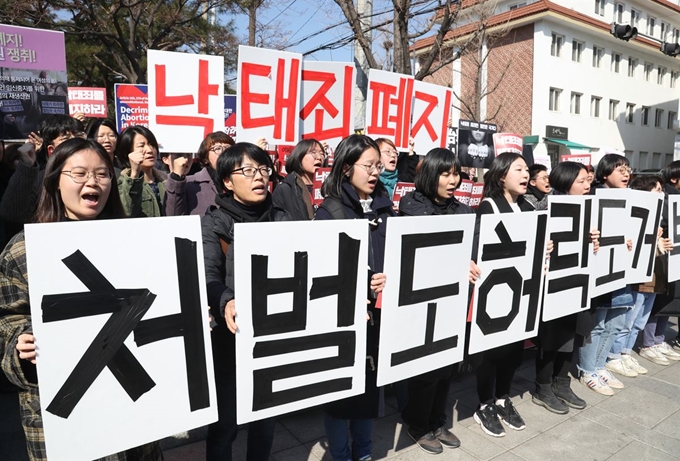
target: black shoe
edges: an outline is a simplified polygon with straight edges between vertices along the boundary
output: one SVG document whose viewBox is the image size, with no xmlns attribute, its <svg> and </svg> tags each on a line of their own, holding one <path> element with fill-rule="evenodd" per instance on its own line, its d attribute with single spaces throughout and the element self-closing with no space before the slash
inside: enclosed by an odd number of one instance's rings
<svg viewBox="0 0 680 461">
<path fill-rule="evenodd" d="M 570 387 L 571 379 L 567 377 L 556 377 L 553 379 L 552 388 L 553 392 L 556 397 L 565 404 L 570 407 L 581 410 L 586 408 L 587 404 L 584 400 L 580 398 L 574 393 Z"/>
<path fill-rule="evenodd" d="M 569 407 L 556 397 L 553 391 L 551 384 L 543 384 L 536 382 L 536 390 L 532 398 L 532 402 L 538 405 L 545 407 L 547 410 L 557 414 L 567 414 L 569 411 Z"/>
<path fill-rule="evenodd" d="M 480 425 L 483 431 L 489 435 L 496 437 L 504 437 L 506 434 L 504 429 L 500 421 L 497 411 L 497 406 L 494 404 L 490 404 L 477 410 L 474 414 L 474 421 Z"/>
<path fill-rule="evenodd" d="M 409 427 L 408 434 L 416 443 L 421 449 L 427 453 L 432 454 L 439 454 L 443 452 L 443 447 L 439 440 L 436 438 L 432 432 L 428 432 L 421 436 L 413 432 Z"/>
<path fill-rule="evenodd" d="M 448 448 L 456 448 L 460 447 L 460 441 L 458 437 L 447 429 L 445 426 L 442 426 L 431 433 L 438 439 L 442 446 Z"/>
<path fill-rule="evenodd" d="M 500 418 L 507 426 L 515 430 L 522 430 L 526 427 L 525 423 L 517 411 L 509 398 L 504 399 L 504 405 L 496 404 L 497 411 Z"/>
</svg>

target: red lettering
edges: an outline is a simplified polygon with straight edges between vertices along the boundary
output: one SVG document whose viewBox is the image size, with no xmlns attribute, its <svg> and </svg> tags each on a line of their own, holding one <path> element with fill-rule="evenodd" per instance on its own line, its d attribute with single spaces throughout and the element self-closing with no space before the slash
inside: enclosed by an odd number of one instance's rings
<svg viewBox="0 0 680 461">
<path fill-rule="evenodd" d="M 397 89 L 395 86 L 379 82 L 371 81 L 369 84 L 369 91 L 373 92 L 370 123 L 367 127 L 367 132 L 370 136 L 379 135 L 393 137 L 395 136 L 395 129 L 388 126 L 390 121 L 389 114 L 391 96 L 397 93 Z"/>
<path fill-rule="evenodd" d="M 255 128 L 274 125 L 274 116 L 256 118 L 251 115 L 251 104 L 269 104 L 269 95 L 265 93 L 256 93 L 251 91 L 250 76 L 268 77 L 273 69 L 269 66 L 251 63 L 242 63 L 241 86 L 241 105 L 240 109 L 241 113 L 241 119 L 243 128 Z"/>
<path fill-rule="evenodd" d="M 314 121 L 314 128 L 312 132 L 302 134 L 303 139 L 314 139 L 321 140 L 335 138 L 343 138 L 351 134 L 351 105 L 354 103 L 351 97 L 353 85 L 352 77 L 354 69 L 350 66 L 346 66 L 344 71 L 342 100 L 343 104 L 341 113 L 342 123 L 340 127 L 324 129 L 324 117 L 327 112 L 333 119 L 337 116 L 339 111 L 326 96 L 327 93 L 336 81 L 335 74 L 329 73 L 310 71 L 303 71 L 303 80 L 325 81 L 321 87 L 305 106 L 301 112 L 300 115 L 303 120 L 307 118 L 315 106 L 319 105 L 323 107 L 314 111 L 315 116 Z M 312 78 L 306 78 L 307 72 L 310 72 Z"/>
<path fill-rule="evenodd" d="M 219 93 L 219 88 L 218 84 L 209 84 L 209 62 L 206 60 L 199 60 L 198 91 L 198 113 L 203 114 L 209 114 L 209 96 L 217 96 Z"/>
<path fill-rule="evenodd" d="M 166 65 L 155 65 L 156 105 L 160 107 L 165 107 L 189 105 L 194 104 L 194 99 L 192 95 L 171 96 L 167 96 L 166 91 Z"/>
<path fill-rule="evenodd" d="M 446 135 L 448 131 L 448 125 L 450 116 L 451 108 L 451 104 L 452 92 L 448 90 L 445 92 L 444 113 L 442 119 L 442 123 L 440 139 L 440 148 L 446 148 L 447 139 Z"/>
<path fill-rule="evenodd" d="M 299 71 L 300 60 L 296 59 L 291 60 L 290 76 L 288 84 L 288 97 L 284 96 L 285 64 L 285 59 L 278 59 L 275 98 L 274 138 L 278 139 L 282 139 L 288 142 L 295 142 L 295 131 L 297 120 L 297 114 L 296 107 L 298 100 L 298 83 L 297 78 Z M 284 119 L 283 114 L 284 109 L 286 110 L 285 127 L 285 134 L 282 138 L 282 131 Z"/>
<path fill-rule="evenodd" d="M 417 91 L 415 93 L 415 99 L 427 102 L 427 106 L 413 126 L 411 132 L 411 136 L 415 137 L 419 130 L 424 127 L 432 141 L 436 141 L 438 136 L 429 119 L 430 116 L 437 106 L 438 100 L 437 96 Z"/>
<path fill-rule="evenodd" d="M 400 78 L 399 87 L 379 82 L 369 82 L 369 90 L 374 91 L 373 105 L 370 109 L 372 115 L 370 124 L 367 128 L 368 135 L 380 135 L 393 137 L 397 148 L 403 148 L 408 147 L 410 128 L 414 80 L 409 78 Z M 390 106 L 396 106 L 396 115 L 389 116 Z M 384 96 L 381 101 L 380 95 Z"/>
<path fill-rule="evenodd" d="M 395 122 L 396 128 L 395 144 L 400 148 L 408 147 L 412 106 L 413 87 L 414 83 L 413 79 L 401 78 L 400 82 L 398 98 L 389 102 L 397 106 L 397 115 L 391 118 L 391 121 Z"/>
</svg>

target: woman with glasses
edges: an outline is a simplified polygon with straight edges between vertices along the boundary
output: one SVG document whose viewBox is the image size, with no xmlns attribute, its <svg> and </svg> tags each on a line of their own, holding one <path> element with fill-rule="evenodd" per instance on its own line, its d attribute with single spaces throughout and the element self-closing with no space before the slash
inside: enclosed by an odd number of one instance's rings
<svg viewBox="0 0 680 461">
<path fill-rule="evenodd" d="M 0 339 L 0 364 L 5 375 L 19 390 L 22 422 L 31 461 L 47 460 L 39 395 L 40 390 L 35 365 L 40 358 L 36 353 L 35 337 L 32 332 L 28 287 L 24 233 L 20 232 L 9 243 L 0 257 Z M 35 220 L 39 223 L 124 218 L 125 214 L 119 197 L 111 159 L 103 147 L 94 141 L 75 138 L 64 142 L 56 148 L 48 161 Z M 163 459 L 159 444 L 155 442 L 106 457 L 107 460 L 127 460 L 154 461 Z"/>
<path fill-rule="evenodd" d="M 312 200 L 313 196 L 313 186 L 315 173 L 318 168 L 322 167 L 325 159 L 325 151 L 321 143 L 313 139 L 308 139 L 300 142 L 296 145 L 286 162 L 285 169 L 288 174 L 284 180 L 278 184 L 273 193 L 273 205 L 275 209 L 288 215 L 291 220 L 313 220 L 315 211 Z"/>
<path fill-rule="evenodd" d="M 380 181 L 386 189 L 388 197 L 392 198 L 396 185 L 399 180 L 397 166 L 397 162 L 399 154 L 394 144 L 391 140 L 384 138 L 377 138 L 376 142 L 380 150 L 381 161 L 384 166 L 384 170 L 380 175 Z"/>
<path fill-rule="evenodd" d="M 218 194 L 215 200 L 216 207 L 211 207 L 202 219 L 202 231 L 208 299 L 212 314 L 217 323 L 211 334 L 216 385 L 219 420 L 209 426 L 206 442 L 207 461 L 230 461 L 232 457 L 232 444 L 237 435 L 236 413 L 235 338 L 237 327 L 235 320 L 237 306 L 234 297 L 234 223 L 272 222 L 279 214 L 273 210 L 271 196 L 268 191 L 268 182 L 273 170 L 270 156 L 258 146 L 248 143 L 236 143 L 217 159 L 216 173 L 224 185 L 225 192 Z M 252 461 L 268 461 L 274 436 L 274 418 L 249 423 L 248 427 L 247 455 L 243 458 Z"/>
<path fill-rule="evenodd" d="M 186 177 L 174 171 L 171 172 L 166 182 L 166 191 L 165 212 L 167 216 L 192 215 L 204 215 L 210 206 L 215 205 L 215 197 L 224 192 L 224 187 L 216 172 L 218 158 L 228 149 L 234 145 L 234 140 L 224 132 L 215 132 L 209 134 L 202 142 L 198 151 L 198 159 L 203 168 L 195 174 Z"/>
<path fill-rule="evenodd" d="M 548 195 L 551 190 L 548 171 L 546 166 L 538 164 L 534 164 L 529 168 L 530 180 L 527 189 L 527 193 L 524 197 L 526 201 L 530 203 L 537 211 L 547 210 L 548 202 Z"/>
<path fill-rule="evenodd" d="M 115 124 L 111 121 L 107 119 L 97 119 L 89 125 L 87 132 L 87 138 L 96 141 L 103 147 L 114 162 L 114 167 L 116 162 L 115 157 L 115 153 L 118 137 L 118 133 Z"/>
<path fill-rule="evenodd" d="M 379 398 L 380 392 L 376 385 L 376 367 L 380 310 L 375 307 L 375 300 L 386 284 L 383 269 L 387 218 L 394 215 L 391 201 L 386 195 L 378 177 L 384 168 L 380 158 L 379 146 L 370 138 L 363 135 L 351 135 L 338 144 L 332 169 L 322 188 L 325 199 L 317 211 L 316 219 L 365 219 L 369 228 L 368 274 L 371 293 L 368 308 L 366 379 L 365 394 L 330 403 L 324 406 L 324 422 L 331 455 L 334 461 L 358 460 L 362 461 L 371 459 L 373 421 L 378 415 Z M 351 450 L 348 433 L 348 429 L 352 436 Z"/>
</svg>

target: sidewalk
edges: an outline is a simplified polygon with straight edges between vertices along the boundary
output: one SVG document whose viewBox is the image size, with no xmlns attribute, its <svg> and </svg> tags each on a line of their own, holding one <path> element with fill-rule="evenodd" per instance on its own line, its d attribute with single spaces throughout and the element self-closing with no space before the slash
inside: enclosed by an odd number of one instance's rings
<svg viewBox="0 0 680 461">
<path fill-rule="evenodd" d="M 650 373 L 633 378 L 618 377 L 627 387 L 608 398 L 586 388 L 576 380 L 572 380 L 572 389 L 589 404 L 581 411 L 571 409 L 568 415 L 556 415 L 530 402 L 534 385 L 534 350 L 527 350 L 522 368 L 516 375 L 511 399 L 528 426 L 522 432 L 508 429 L 505 438 L 493 438 L 483 433 L 472 417 L 478 402 L 476 394 L 474 375 L 467 374 L 452 383 L 448 404 L 454 420 L 453 432 L 461 439 L 461 449 L 445 450 L 442 455 L 432 456 L 420 450 L 407 435 L 396 407 L 396 398 L 388 393 L 386 400 L 385 417 L 376 420 L 374 428 L 373 459 L 401 461 L 432 460 L 457 460 L 532 461 L 573 460 L 660 461 L 680 459 L 680 361 L 664 367 L 635 356 Z M 278 418 L 271 461 L 332 461 L 327 449 L 321 411 L 317 408 Z M 201 441 L 164 451 L 166 461 L 203 461 L 205 457 L 205 443 Z M 245 460 L 246 433 L 241 430 L 234 447 L 234 460 Z"/>
</svg>

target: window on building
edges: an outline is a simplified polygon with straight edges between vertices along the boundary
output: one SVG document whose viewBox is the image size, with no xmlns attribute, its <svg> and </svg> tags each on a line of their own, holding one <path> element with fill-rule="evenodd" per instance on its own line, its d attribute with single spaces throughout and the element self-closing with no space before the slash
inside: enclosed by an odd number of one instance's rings
<svg viewBox="0 0 680 461">
<path fill-rule="evenodd" d="M 648 152 L 642 151 L 640 151 L 639 156 L 639 161 L 638 168 L 641 169 L 646 169 L 647 167 L 648 156 Z"/>
<path fill-rule="evenodd" d="M 663 41 L 667 41 L 667 36 L 670 29 L 670 25 L 664 22 L 661 22 L 661 28 L 660 39 Z"/>
<path fill-rule="evenodd" d="M 671 130 L 674 129 L 675 123 L 677 117 L 677 113 L 672 111 L 668 111 L 667 129 Z"/>
<path fill-rule="evenodd" d="M 632 57 L 629 57 L 628 62 L 628 77 L 635 77 L 635 71 L 637 67 L 638 63 L 638 60 Z"/>
<path fill-rule="evenodd" d="M 560 97 L 562 90 L 560 89 L 554 88 L 550 88 L 550 92 L 549 109 L 551 111 L 559 111 L 559 103 Z"/>
<path fill-rule="evenodd" d="M 677 82 L 679 74 L 679 72 L 677 71 L 673 71 L 671 72 L 670 81 L 670 88 L 676 88 L 677 86 Z"/>
<path fill-rule="evenodd" d="M 644 72 L 645 81 L 649 82 L 650 80 L 651 82 L 651 75 L 653 67 L 654 66 L 650 63 L 645 63 Z"/>
<path fill-rule="evenodd" d="M 630 123 L 630 124 L 634 123 L 634 120 L 635 104 L 629 103 L 627 103 L 626 108 L 626 123 Z"/>
<path fill-rule="evenodd" d="M 625 8 L 624 4 L 620 3 L 616 3 L 615 6 L 615 22 L 619 23 L 619 24 L 623 23 L 623 15 Z"/>
<path fill-rule="evenodd" d="M 609 102 L 609 120 L 614 120 L 615 122 L 618 116 L 618 105 L 619 101 L 610 99 Z"/>
<path fill-rule="evenodd" d="M 673 43 L 677 43 L 680 42 L 680 29 L 676 28 L 674 28 L 673 31 Z"/>
<path fill-rule="evenodd" d="M 661 162 L 662 154 L 657 152 L 655 152 L 653 153 L 652 162 L 652 168 L 661 168 Z"/>
<path fill-rule="evenodd" d="M 653 17 L 649 17 L 648 15 L 647 22 L 647 35 L 652 36 L 654 36 L 655 22 L 655 18 Z"/>
<path fill-rule="evenodd" d="M 593 59 L 592 63 L 593 67 L 600 68 L 602 59 L 604 53 L 604 49 L 600 47 L 594 46 L 593 47 Z"/>
<path fill-rule="evenodd" d="M 633 9 L 631 9 L 631 26 L 636 27 L 638 26 L 639 22 L 640 14 L 637 10 Z"/>
<path fill-rule="evenodd" d="M 564 41 L 564 37 L 555 33 L 552 33 L 551 52 L 551 56 L 557 57 L 561 57 L 561 51 Z"/>
<path fill-rule="evenodd" d="M 600 117 L 600 109 L 601 97 L 593 96 L 592 95 L 591 100 L 590 115 L 593 117 Z"/>
<path fill-rule="evenodd" d="M 582 94 L 580 93 L 572 92 L 571 94 L 570 107 L 570 112 L 573 114 L 580 115 L 581 113 L 581 100 Z"/>
<path fill-rule="evenodd" d="M 656 109 L 655 116 L 655 126 L 656 128 L 660 128 L 664 110 L 660 109 Z"/>
<path fill-rule="evenodd" d="M 522 2 L 520 3 L 514 4 L 509 6 L 509 10 L 514 10 L 518 8 L 520 8 L 526 6 L 526 2 Z"/>
<path fill-rule="evenodd" d="M 604 16 L 605 0 L 595 0 L 595 14 L 602 16 Z"/>
<path fill-rule="evenodd" d="M 674 161 L 674 155 L 672 154 L 666 154 L 665 159 L 664 165 L 668 165 L 672 162 Z"/>
<path fill-rule="evenodd" d="M 666 74 L 666 68 L 659 66 L 658 65 L 657 74 L 657 84 L 662 85 Z"/>
<path fill-rule="evenodd" d="M 648 107 L 642 106 L 641 111 L 641 124 L 644 126 L 648 126 L 649 122 L 649 114 L 650 108 Z"/>
<path fill-rule="evenodd" d="M 619 53 L 612 53 L 611 64 L 611 70 L 616 73 L 620 73 L 620 65 L 622 57 L 623 56 Z"/>
<path fill-rule="evenodd" d="M 580 63 L 582 58 L 582 55 L 584 47 L 584 43 L 576 40 L 573 40 L 572 45 L 572 61 Z"/>
</svg>

